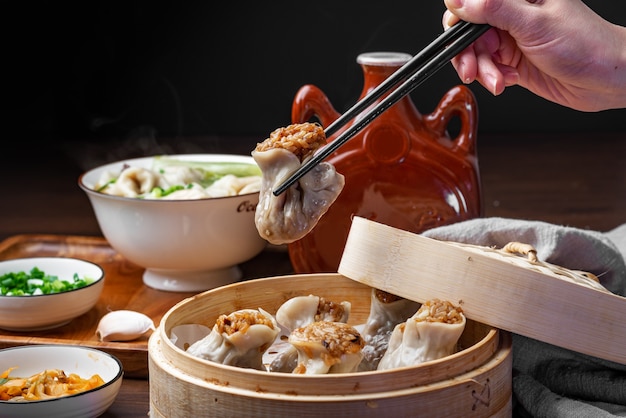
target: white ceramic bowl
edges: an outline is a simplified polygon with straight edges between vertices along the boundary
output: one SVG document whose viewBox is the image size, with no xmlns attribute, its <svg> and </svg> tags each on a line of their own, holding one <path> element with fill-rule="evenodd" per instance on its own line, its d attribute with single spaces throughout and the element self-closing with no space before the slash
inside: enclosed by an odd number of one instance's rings
<svg viewBox="0 0 626 418">
<path fill-rule="evenodd" d="M 80 176 L 79 185 L 86 193 L 91 203 L 103 235 L 112 247 L 128 260 L 146 269 L 143 276 L 144 283 L 153 288 L 169 291 L 202 291 L 234 282 L 240 279 L 242 274 L 238 265 L 258 255 L 267 244 L 259 235 L 254 222 L 254 215 L 259 198 L 259 192 L 235 196 L 189 200 L 152 200 L 112 196 L 95 191 L 94 186 L 104 171 L 119 171 L 124 164 L 147 168 L 151 168 L 155 157 L 145 157 L 115 162 L 92 169 Z M 168 155 L 168 157 L 193 161 L 257 163 L 249 156 L 215 154 Z"/>
<path fill-rule="evenodd" d="M 17 402 L 5 401 L 0 401 L 0 417 L 41 418 L 85 418 L 98 417 L 106 411 L 114 401 L 122 384 L 123 374 L 122 364 L 116 357 L 96 349 L 86 347 L 66 345 L 32 345 L 7 348 L 0 351 L 0 368 L 4 371 L 10 367 L 17 367 L 9 376 L 28 377 L 49 369 L 59 369 L 64 371 L 66 375 L 75 373 L 86 380 L 96 373 L 104 380 L 105 384 L 95 389 L 73 395 L 46 400 Z"/>
<path fill-rule="evenodd" d="M 17 273 L 22 271 L 28 273 L 36 266 L 46 274 L 57 276 L 61 279 L 72 279 L 75 273 L 81 278 L 90 277 L 94 282 L 82 288 L 58 293 L 28 296 L 0 296 L 0 328 L 15 331 L 30 331 L 55 328 L 67 324 L 73 319 L 87 312 L 95 306 L 101 294 L 104 284 L 104 270 L 99 266 L 89 261 L 66 257 L 33 257 L 0 261 L 0 276 L 10 273 Z"/>
</svg>

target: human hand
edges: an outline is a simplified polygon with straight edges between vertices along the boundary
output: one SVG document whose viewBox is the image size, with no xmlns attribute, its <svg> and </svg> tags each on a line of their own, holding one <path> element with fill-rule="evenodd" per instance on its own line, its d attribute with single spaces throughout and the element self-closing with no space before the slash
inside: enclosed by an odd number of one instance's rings
<svg viewBox="0 0 626 418">
<path fill-rule="evenodd" d="M 508 86 L 519 85 L 548 100 L 582 111 L 595 111 L 626 106 L 626 28 L 615 25 L 603 19 L 579 0 L 444 0 L 447 9 L 443 16 L 443 28 L 448 28 L 460 19 L 476 23 L 487 23 L 494 27 L 471 46 L 454 58 L 452 63 L 462 81 L 466 84 L 476 80 L 494 95 L 500 95 Z"/>
</svg>

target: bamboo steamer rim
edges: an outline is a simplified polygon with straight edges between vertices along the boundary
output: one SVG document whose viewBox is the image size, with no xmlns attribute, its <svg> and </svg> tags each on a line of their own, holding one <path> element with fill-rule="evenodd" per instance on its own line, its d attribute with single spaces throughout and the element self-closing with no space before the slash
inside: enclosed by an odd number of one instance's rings
<svg viewBox="0 0 626 418">
<path fill-rule="evenodd" d="M 311 395 L 291 393 L 279 393 L 257 390 L 252 390 L 230 385 L 223 385 L 210 381 L 205 380 L 184 371 L 174 366 L 163 349 L 167 345 L 160 332 L 150 335 L 149 344 L 150 360 L 151 364 L 158 363 L 159 369 L 171 376 L 182 381 L 201 387 L 208 388 L 221 392 L 266 400 L 275 400 L 285 402 L 340 402 L 346 399 L 346 394 L 328 395 Z M 490 369 L 504 364 L 510 369 L 512 358 L 512 339 L 509 333 L 497 333 L 498 345 L 492 356 L 482 365 L 450 379 L 446 379 L 425 385 L 419 385 L 391 390 L 380 390 L 375 393 L 377 399 L 383 399 L 420 393 L 435 392 L 455 386 L 464 387 L 471 391 L 480 386 L 480 378 L 488 374 Z M 353 393 L 349 394 L 349 401 L 367 401 L 372 399 L 372 393 Z M 298 378 L 307 380 L 323 378 L 324 375 L 305 376 L 301 375 L 292 375 Z M 271 373 L 249 370 L 266 376 Z M 241 370 L 240 368 L 228 366 L 222 366 L 231 369 Z M 327 376 L 338 377 L 346 374 L 326 375 Z M 385 372 L 360 372 L 379 374 Z M 280 375 L 289 375 L 282 372 Z"/>
<path fill-rule="evenodd" d="M 233 298 L 240 297 L 244 299 L 265 289 L 280 289 L 275 292 L 282 292 L 282 298 L 277 298 L 275 307 L 296 293 L 303 295 L 310 294 L 310 286 L 316 283 L 321 289 L 328 286 L 320 283 L 332 282 L 343 288 L 368 294 L 367 309 L 369 311 L 369 293 L 372 288 L 336 273 L 306 274 L 263 278 L 224 286 L 201 293 L 176 304 L 164 315 L 156 332 L 159 336 L 159 349 L 167 363 L 175 364 L 181 378 L 192 376 L 201 378 L 213 387 L 228 391 L 258 391 L 262 385 L 264 395 L 271 393 L 297 392 L 299 400 L 308 395 L 316 397 L 333 393 L 368 394 L 379 392 L 382 387 L 399 390 L 409 386 L 432 384 L 472 370 L 489 361 L 500 348 L 500 330 L 469 319 L 468 323 L 484 331 L 478 341 L 473 345 L 444 358 L 423 363 L 417 366 L 399 368 L 390 370 L 321 375 L 300 375 L 285 373 L 273 373 L 224 365 L 195 357 L 178 348 L 170 339 L 172 328 L 178 325 L 195 322 L 189 319 L 189 311 L 198 313 L 221 295 L 230 302 Z M 237 308 L 262 308 L 273 314 L 274 309 L 261 306 L 253 307 L 249 302 L 246 307 L 237 301 Z M 208 324 L 220 314 L 231 312 L 220 311 L 207 316 Z"/>
</svg>

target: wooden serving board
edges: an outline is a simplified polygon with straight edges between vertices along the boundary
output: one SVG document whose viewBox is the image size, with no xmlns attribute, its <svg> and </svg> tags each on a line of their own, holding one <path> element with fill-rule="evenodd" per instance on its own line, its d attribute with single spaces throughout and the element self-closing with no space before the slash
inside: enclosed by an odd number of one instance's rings
<svg viewBox="0 0 626 418">
<path fill-rule="evenodd" d="M 365 284 L 419 302 L 439 298 L 459 304 L 468 318 L 505 330 L 565 348 L 626 365 L 626 298 L 595 287 L 550 273 L 517 256 L 513 263 L 484 247 L 480 248 L 439 241 L 355 216 L 338 270 L 341 275 Z"/>
<path fill-rule="evenodd" d="M 144 269 L 128 261 L 111 248 L 104 238 L 60 235 L 17 235 L 0 242 L 0 260 L 18 258 L 46 256 L 75 257 L 93 262 L 101 266 L 105 272 L 105 284 L 99 300 L 93 309 L 62 327 L 43 331 L 19 332 L 0 330 L 0 348 L 31 344 L 72 344 L 93 347 L 114 355 L 119 358 L 124 367 L 125 376 L 136 378 L 148 378 L 148 341 L 149 333 L 139 339 L 127 342 L 100 342 L 95 333 L 100 318 L 111 310 L 129 309 L 143 313 L 152 318 L 157 328 L 163 315 L 177 303 L 194 294 L 159 291 L 144 285 L 142 279 Z"/>
</svg>

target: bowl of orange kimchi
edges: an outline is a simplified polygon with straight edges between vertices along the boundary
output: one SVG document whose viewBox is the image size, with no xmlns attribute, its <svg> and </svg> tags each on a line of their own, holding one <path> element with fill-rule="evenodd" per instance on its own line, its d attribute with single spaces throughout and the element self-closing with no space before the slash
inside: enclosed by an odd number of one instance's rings
<svg viewBox="0 0 626 418">
<path fill-rule="evenodd" d="M 123 376 L 123 368 L 119 359 L 112 355 L 93 348 L 69 345 L 30 345 L 7 348 L 0 351 L 0 417 L 90 418 L 102 415 L 113 403 L 121 387 Z"/>
</svg>

